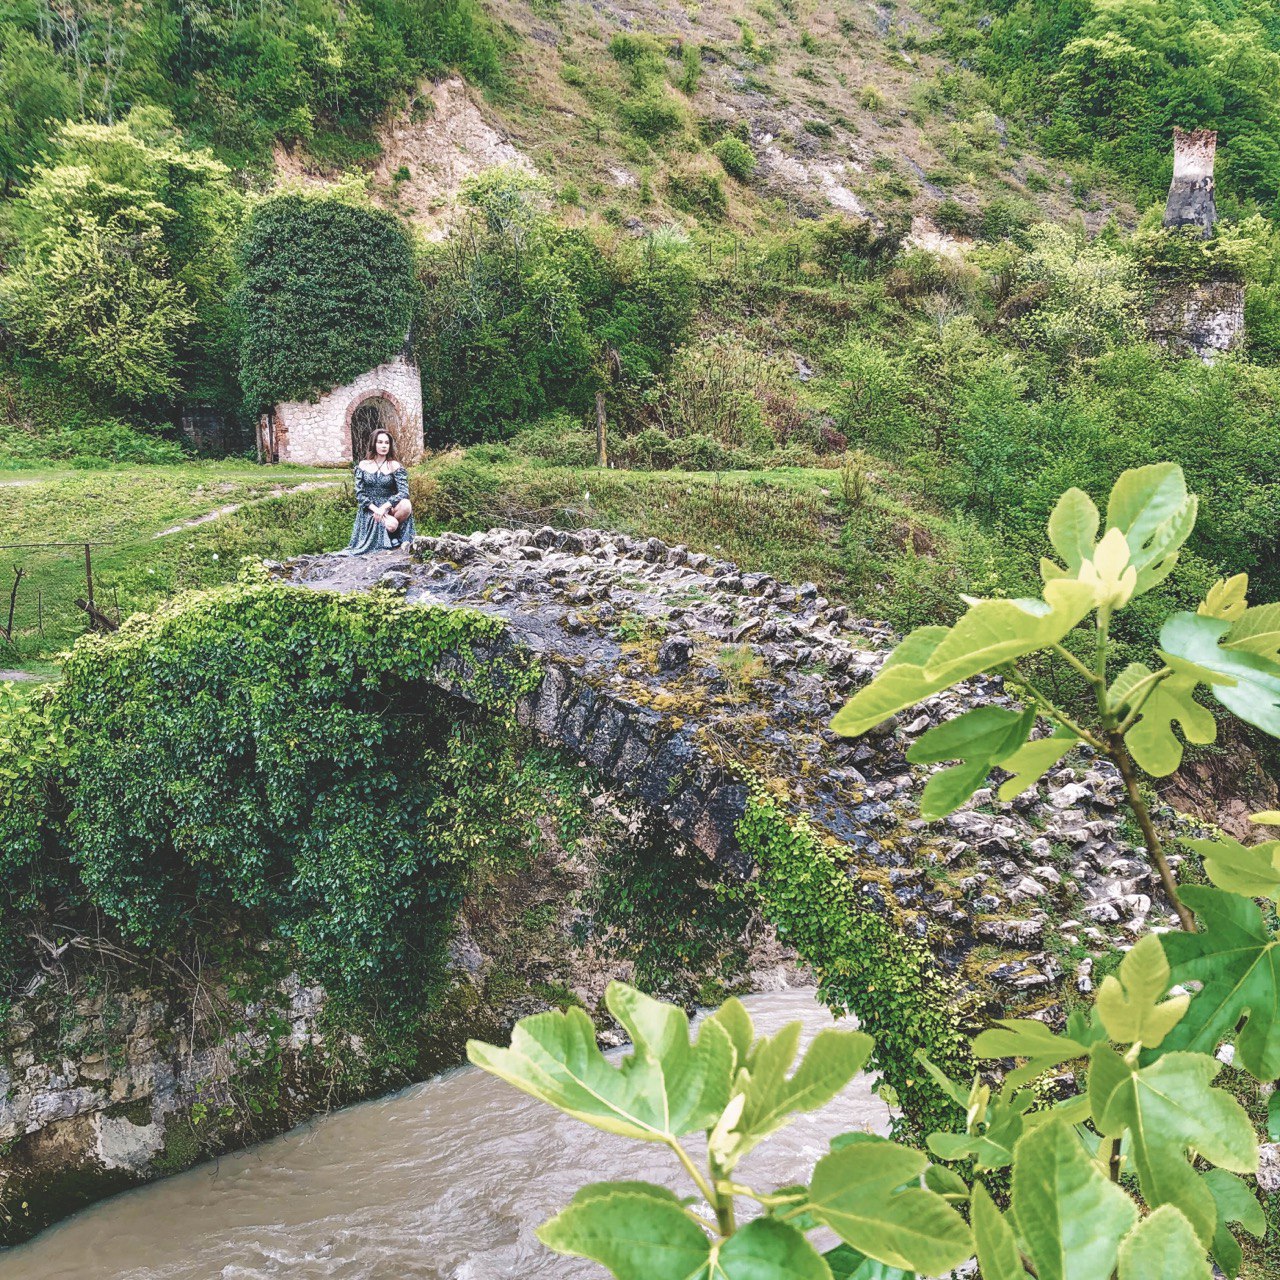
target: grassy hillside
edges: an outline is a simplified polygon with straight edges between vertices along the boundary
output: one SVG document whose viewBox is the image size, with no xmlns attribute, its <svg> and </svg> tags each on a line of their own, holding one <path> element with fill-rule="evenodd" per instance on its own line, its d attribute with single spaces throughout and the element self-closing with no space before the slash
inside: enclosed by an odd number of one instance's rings
<svg viewBox="0 0 1280 1280">
<path fill-rule="evenodd" d="M 175 591 L 233 577 L 241 555 L 289 554 L 345 544 L 350 527 L 345 504 L 324 501 L 350 488 L 347 474 L 296 468 L 265 470 L 246 463 L 189 464 L 87 471 L 60 470 L 0 472 L 0 543 L 91 542 L 96 605 L 113 618 L 151 608 Z M 0 590 L 0 624 L 7 624 L 13 565 L 24 570 L 15 599 L 14 635 L 9 643 L 0 638 L 0 668 L 50 675 L 56 655 L 86 629 L 86 614 L 75 603 L 86 595 L 85 555 L 81 546 L 38 546 L 4 551 L 6 577 Z"/>
<path fill-rule="evenodd" d="M 383 159 L 368 161 L 380 197 L 431 228 L 449 216 L 447 172 L 468 172 L 478 152 L 511 163 L 510 150 L 550 181 L 566 221 L 711 221 L 735 235 L 834 212 L 916 224 L 924 239 L 943 229 L 976 228 L 1017 208 L 1059 220 L 1078 213 L 1095 229 L 1113 214 L 1131 221 L 1133 206 L 1116 198 L 1101 175 L 1069 160 L 1047 160 L 1029 143 L 1026 128 L 997 114 L 1000 90 L 948 53 L 941 43 L 942 29 L 911 6 L 719 0 L 703 5 L 490 1 L 485 10 L 507 34 L 504 79 L 481 97 L 423 87 L 375 133 Z M 282 158 L 290 172 L 332 178 L 341 168 L 300 145 Z M 726 136 L 747 149 L 724 162 Z"/>
</svg>

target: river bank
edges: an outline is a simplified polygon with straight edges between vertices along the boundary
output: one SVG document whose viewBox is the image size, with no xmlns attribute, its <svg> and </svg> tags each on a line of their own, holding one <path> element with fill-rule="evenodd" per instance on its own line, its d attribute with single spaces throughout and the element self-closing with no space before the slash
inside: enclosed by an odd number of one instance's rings
<svg viewBox="0 0 1280 1280">
<path fill-rule="evenodd" d="M 726 992 L 784 988 L 802 980 L 793 958 L 757 916 L 734 915 L 736 933 L 705 906 L 699 921 L 636 920 L 636 943 L 627 942 L 625 922 L 613 899 L 635 859 L 667 870 L 681 850 L 654 839 L 645 822 L 623 798 L 602 789 L 582 798 L 593 817 L 590 829 L 569 843 L 551 823 L 544 823 L 533 855 L 520 869 L 497 877 L 463 904 L 447 946 L 447 972 L 429 1009 L 409 1028 L 386 1029 L 373 1014 L 359 1026 L 329 1006 L 324 989 L 292 969 L 289 949 L 264 938 L 209 938 L 202 954 L 165 960 L 82 944 L 50 956 L 0 1026 L 0 1245 L 15 1245 L 91 1202 L 263 1140 L 336 1107 L 389 1092 L 463 1062 L 468 1037 L 501 1040 L 519 1017 L 556 1005 L 578 1004 L 598 1019 L 604 1043 L 618 1043 L 601 1003 L 605 986 L 614 978 L 652 983 L 653 946 L 678 946 L 665 927 L 684 927 L 683 960 L 668 956 L 670 994 L 690 1005 L 718 1001 Z M 646 886 L 633 883 L 634 913 L 645 911 Z M 688 862 L 714 880 L 715 870 L 694 852 Z"/>
<path fill-rule="evenodd" d="M 688 1194 L 670 1153 L 587 1128 L 525 1097 L 492 1077 L 466 1067 L 382 1099 L 337 1111 L 269 1142 L 97 1205 L 25 1246 L 0 1254 L 0 1280 L 204 1280 L 214 1275 L 256 1280 L 285 1275 L 300 1280 L 490 1280 L 495 1276 L 536 1274 L 544 1280 L 581 1280 L 597 1272 L 589 1263 L 551 1256 L 534 1238 L 533 1229 L 567 1202 L 580 1184 L 610 1178 L 643 1178 Z M 760 1184 L 781 1185 L 806 1178 L 833 1134 L 854 1130 L 886 1131 L 890 1114 L 865 1075 L 822 1111 L 797 1117 L 793 1125 L 748 1158 L 750 1178 Z M 802 1020 L 804 1045 L 833 1019 L 808 986 L 746 997 L 758 1033 L 772 1033 L 788 1021 Z"/>
</svg>

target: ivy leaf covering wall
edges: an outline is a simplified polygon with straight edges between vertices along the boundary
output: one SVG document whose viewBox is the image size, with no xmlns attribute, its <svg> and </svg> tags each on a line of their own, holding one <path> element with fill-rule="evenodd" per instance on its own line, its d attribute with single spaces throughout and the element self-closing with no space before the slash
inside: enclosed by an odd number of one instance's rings
<svg viewBox="0 0 1280 1280">
<path fill-rule="evenodd" d="M 73 924 L 82 919 L 107 920 L 126 942 L 149 949 L 180 947 L 193 932 L 215 937 L 226 923 L 290 941 L 301 966 L 347 1008 L 410 1014 L 428 998 L 462 893 L 487 868 L 516 865 L 535 845 L 537 819 L 574 817 L 582 776 L 515 729 L 512 708 L 538 671 L 502 656 L 496 621 L 465 611 L 410 606 L 380 593 L 346 598 L 255 581 L 198 594 L 179 607 L 76 646 L 63 681 L 43 711 L 0 723 L 0 776 L 13 784 L 0 803 L 0 908 L 0 977 L 9 936 L 29 914 Z M 474 707 L 432 689 L 430 676 L 447 660 Z M 456 664 L 481 645 L 496 646 L 469 676 Z"/>
<path fill-rule="evenodd" d="M 402 227 L 392 215 L 340 198 L 291 192 L 265 200 L 251 212 L 239 251 L 243 277 L 235 299 L 241 327 L 240 380 L 248 410 L 257 411 L 282 401 L 310 399 L 392 358 L 405 344 L 413 312 L 414 290 L 411 249 Z"/>
</svg>

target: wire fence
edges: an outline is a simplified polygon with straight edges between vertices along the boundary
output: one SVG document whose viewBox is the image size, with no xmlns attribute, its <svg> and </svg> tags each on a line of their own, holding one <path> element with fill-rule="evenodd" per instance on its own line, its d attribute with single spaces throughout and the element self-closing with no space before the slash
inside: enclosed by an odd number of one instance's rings
<svg viewBox="0 0 1280 1280">
<path fill-rule="evenodd" d="M 38 655 L 71 639 L 82 630 L 113 631 L 119 626 L 121 616 L 118 595 L 114 589 L 102 590 L 93 564 L 94 549 L 115 545 L 103 541 L 0 544 L 0 552 L 8 562 L 9 574 L 0 578 L 0 654 L 19 659 Z"/>
</svg>

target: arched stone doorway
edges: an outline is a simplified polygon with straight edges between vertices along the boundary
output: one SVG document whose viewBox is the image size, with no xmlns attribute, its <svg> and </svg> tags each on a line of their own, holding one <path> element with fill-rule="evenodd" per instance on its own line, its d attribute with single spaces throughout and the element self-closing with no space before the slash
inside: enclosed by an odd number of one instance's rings
<svg viewBox="0 0 1280 1280">
<path fill-rule="evenodd" d="M 366 457 L 370 441 L 376 431 L 385 430 L 390 432 L 395 443 L 398 455 L 403 457 L 412 452 L 405 438 L 406 421 L 398 403 L 390 394 L 378 392 L 367 396 L 357 402 L 349 412 L 349 421 L 351 456 L 354 461 Z"/>
<path fill-rule="evenodd" d="M 403 353 L 350 381 L 321 394 L 316 400 L 277 403 L 272 412 L 261 417 L 258 447 L 262 460 L 334 466 L 362 458 L 368 433 L 383 427 L 392 432 L 400 459 L 408 466 L 417 462 L 423 454 L 421 379 L 417 367 Z"/>
</svg>

